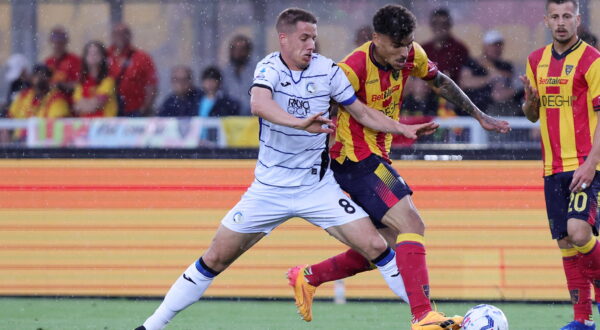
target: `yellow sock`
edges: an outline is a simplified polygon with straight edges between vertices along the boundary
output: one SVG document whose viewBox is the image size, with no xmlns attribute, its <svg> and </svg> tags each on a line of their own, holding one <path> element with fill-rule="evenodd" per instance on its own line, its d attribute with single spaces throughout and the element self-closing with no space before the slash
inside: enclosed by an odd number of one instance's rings
<svg viewBox="0 0 600 330">
<path fill-rule="evenodd" d="M 560 249 L 561 251 L 562 256 L 566 258 L 571 257 L 572 257 L 578 254 L 578 252 L 576 248 L 570 248 L 566 249 Z"/>
<path fill-rule="evenodd" d="M 592 237 L 589 242 L 582 246 L 575 246 L 574 244 L 574 247 L 579 253 L 586 254 L 590 252 L 594 247 L 597 241 L 595 237 Z"/>
<path fill-rule="evenodd" d="M 406 233 L 404 234 L 400 234 L 397 239 L 397 242 L 410 241 L 412 241 L 420 243 L 423 245 L 424 245 L 424 236 L 414 233 Z"/>
</svg>

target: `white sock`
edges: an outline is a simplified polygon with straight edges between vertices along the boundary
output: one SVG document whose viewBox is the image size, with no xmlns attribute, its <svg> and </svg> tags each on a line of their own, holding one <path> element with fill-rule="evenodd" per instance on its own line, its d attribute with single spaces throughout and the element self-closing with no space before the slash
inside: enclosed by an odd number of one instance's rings
<svg viewBox="0 0 600 330">
<path fill-rule="evenodd" d="M 168 292 L 160 306 L 156 310 L 143 324 L 147 330 L 156 330 L 163 329 L 171 320 L 176 314 L 199 300 L 210 285 L 215 275 L 206 270 L 201 265 L 200 267 L 204 270 L 202 274 L 197 268 L 198 261 L 191 264 L 182 275 L 177 279 Z"/>
<path fill-rule="evenodd" d="M 382 275 L 388 285 L 393 292 L 399 297 L 403 300 L 408 303 L 409 302 L 405 287 L 402 276 L 401 276 L 396 263 L 395 252 L 389 248 L 389 254 L 387 255 L 379 261 L 375 263 L 378 269 Z"/>
</svg>

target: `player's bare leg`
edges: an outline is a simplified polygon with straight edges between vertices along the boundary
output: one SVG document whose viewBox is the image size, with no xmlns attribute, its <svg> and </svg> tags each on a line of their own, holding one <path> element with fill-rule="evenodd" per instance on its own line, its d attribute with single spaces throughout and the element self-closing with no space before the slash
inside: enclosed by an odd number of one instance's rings
<svg viewBox="0 0 600 330">
<path fill-rule="evenodd" d="M 390 288 L 398 295 L 407 300 L 403 282 L 397 270 L 393 251 L 388 245 L 384 238 L 379 234 L 368 218 L 363 218 L 343 225 L 327 228 L 327 232 L 343 243 L 347 245 L 377 266 Z M 305 268 L 299 267 L 294 267 L 288 273 L 288 278 L 290 281 L 290 285 L 294 287 L 295 298 L 298 312 L 305 321 L 312 321 L 312 303 L 316 287 L 309 284 L 304 275 Z"/>
<path fill-rule="evenodd" d="M 191 264 L 175 282 L 169 290 L 160 306 L 156 310 L 153 315 L 149 317 L 139 329 L 153 330 L 158 329 L 162 329 L 177 313 L 186 308 L 200 299 L 205 291 L 211 284 L 214 277 L 231 265 L 236 259 L 249 249 L 265 235 L 264 233 L 241 233 L 235 232 L 221 225 L 218 229 L 208 249 L 201 258 Z"/>
</svg>

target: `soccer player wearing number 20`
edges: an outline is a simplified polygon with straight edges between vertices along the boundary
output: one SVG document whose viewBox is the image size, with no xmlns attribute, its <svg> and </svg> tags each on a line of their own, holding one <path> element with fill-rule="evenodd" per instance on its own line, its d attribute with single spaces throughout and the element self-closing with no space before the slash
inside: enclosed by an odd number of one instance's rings
<svg viewBox="0 0 600 330">
<path fill-rule="evenodd" d="M 407 300 L 403 282 L 396 265 L 395 253 L 377 231 L 362 208 L 346 196 L 336 182 L 329 168 L 329 158 L 327 150 L 327 133 L 331 133 L 331 121 L 327 116 L 330 98 L 341 104 L 362 124 L 373 129 L 413 137 L 434 132 L 438 124 L 403 125 L 366 106 L 358 100 L 349 81 L 333 61 L 313 52 L 317 35 L 316 17 L 306 10 L 290 8 L 279 14 L 276 25 L 281 51 L 270 54 L 257 65 L 251 92 L 251 112 L 260 117 L 260 146 L 254 181 L 240 200 L 224 217 L 208 249 L 198 260 L 193 262 L 174 283 L 157 309 L 138 329 L 160 330 L 179 312 L 200 299 L 215 277 L 274 228 L 292 217 L 301 217 L 322 228 L 342 242 L 353 248 L 377 266 L 390 288 L 398 295 Z"/>
<path fill-rule="evenodd" d="M 592 320 L 591 284 L 595 287 L 595 301 L 600 303 L 600 249 L 596 238 L 599 226 L 598 215 L 598 195 L 600 188 L 599 164 L 600 160 L 600 132 L 597 124 L 600 107 L 600 52 L 577 37 L 577 28 L 580 24 L 579 5 L 577 0 L 547 0 L 544 20 L 553 37 L 552 43 L 531 53 L 528 57 L 526 75 L 521 77 L 525 88 L 525 101 L 522 108 L 527 118 L 533 122 L 540 121 L 544 175 L 544 187 L 547 212 L 552 238 L 556 239 L 562 254 L 564 271 L 574 310 L 574 319 L 561 330 L 596 329 Z"/>
</svg>

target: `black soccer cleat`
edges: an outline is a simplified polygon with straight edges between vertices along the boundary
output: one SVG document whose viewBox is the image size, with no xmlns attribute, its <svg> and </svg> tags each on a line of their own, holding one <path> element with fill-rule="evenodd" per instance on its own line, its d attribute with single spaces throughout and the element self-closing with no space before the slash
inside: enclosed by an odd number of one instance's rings
<svg viewBox="0 0 600 330">
<path fill-rule="evenodd" d="M 146 330 L 146 329 L 143 325 L 138 327 L 134 330 Z"/>
</svg>

